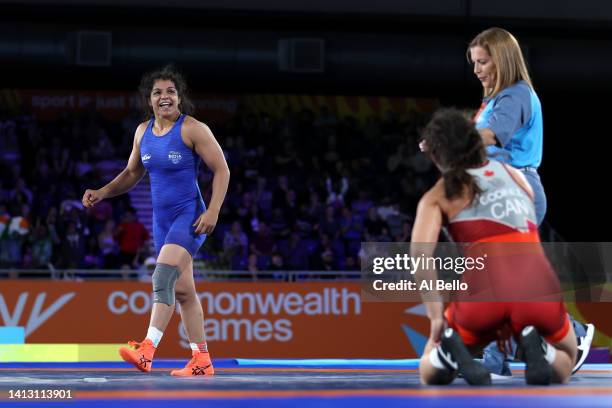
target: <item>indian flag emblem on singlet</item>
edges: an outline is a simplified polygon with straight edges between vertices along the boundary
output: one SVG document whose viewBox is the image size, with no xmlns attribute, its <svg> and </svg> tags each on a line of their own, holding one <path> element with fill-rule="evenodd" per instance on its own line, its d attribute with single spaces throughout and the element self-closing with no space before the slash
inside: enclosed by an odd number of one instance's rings
<svg viewBox="0 0 612 408">
<path fill-rule="evenodd" d="M 173 151 L 170 151 L 168 155 L 168 158 L 171 160 L 173 164 L 177 164 L 181 161 L 182 157 L 181 153 Z"/>
</svg>

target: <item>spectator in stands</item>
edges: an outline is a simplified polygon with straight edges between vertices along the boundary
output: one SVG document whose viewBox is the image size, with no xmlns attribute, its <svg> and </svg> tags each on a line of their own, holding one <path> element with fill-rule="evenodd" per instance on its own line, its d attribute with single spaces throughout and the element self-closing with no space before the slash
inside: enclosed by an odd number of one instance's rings
<svg viewBox="0 0 612 408">
<path fill-rule="evenodd" d="M 330 266 L 335 262 L 336 252 L 340 253 L 339 249 L 345 250 L 342 242 L 336 241 L 342 245 L 334 245 L 334 243 L 326 233 L 320 233 L 319 241 L 313 250 L 309 260 L 309 266 L 311 270 L 331 270 Z M 334 249 L 335 246 L 338 249 Z"/>
<path fill-rule="evenodd" d="M 53 154 L 51 159 L 54 172 L 61 178 L 66 178 L 72 176 L 74 171 L 74 164 L 71 160 L 70 154 L 70 150 L 65 146 L 59 148 L 57 154 Z M 61 143 L 58 138 L 56 139 L 58 144 Z"/>
<path fill-rule="evenodd" d="M 257 188 L 256 192 L 255 197 L 258 207 L 265 215 L 269 217 L 271 215 L 273 198 L 273 194 L 267 187 L 267 178 L 259 176 L 257 180 Z"/>
<path fill-rule="evenodd" d="M 326 187 L 328 195 L 327 198 L 326 203 L 336 208 L 340 208 L 344 206 L 344 199 L 349 189 L 349 183 L 347 177 L 343 176 L 339 182 L 340 183 L 333 183 L 331 177 L 327 177 L 326 182 Z M 338 186 L 333 184 L 340 184 Z"/>
<path fill-rule="evenodd" d="M 269 257 L 276 251 L 276 240 L 275 240 L 271 230 L 265 222 L 259 222 L 259 229 L 255 235 L 250 246 L 250 252 L 258 256 L 262 256 Z"/>
<path fill-rule="evenodd" d="M 103 258 L 101 255 L 97 240 L 94 236 L 87 238 L 87 243 L 85 251 L 83 258 L 83 267 L 90 269 L 100 269 L 103 265 Z"/>
<path fill-rule="evenodd" d="M 317 218 L 313 217 L 309 214 L 309 209 L 307 203 L 301 202 L 294 225 L 294 230 L 298 232 L 302 238 L 307 238 L 313 236 L 314 234 Z"/>
<path fill-rule="evenodd" d="M 248 247 L 248 237 L 242 230 L 240 222 L 237 221 L 233 222 L 230 230 L 225 232 L 223 239 L 223 256 L 226 262 L 230 264 L 230 269 L 236 269 L 240 270 L 245 269 L 247 261 Z"/>
<path fill-rule="evenodd" d="M 7 204 L 1 201 L 0 202 L 0 237 L 2 237 L 4 233 L 8 230 L 8 227 L 10 223 L 11 216 L 8 211 Z"/>
<path fill-rule="evenodd" d="M 411 221 L 405 220 L 402 225 L 402 229 L 400 234 L 396 234 L 393 238 L 393 241 L 398 242 L 409 242 L 411 237 L 412 229 L 412 225 Z"/>
<path fill-rule="evenodd" d="M 311 191 L 309 196 L 308 214 L 311 220 L 318 221 L 324 214 L 325 210 L 319 194 L 317 191 Z"/>
<path fill-rule="evenodd" d="M 367 217 L 364 222 L 364 235 L 365 241 L 380 241 L 381 236 L 385 235 L 388 236 L 388 231 L 386 231 L 388 228 L 385 222 L 380 219 L 376 211 L 376 207 L 370 207 L 367 213 Z"/>
<path fill-rule="evenodd" d="M 11 190 L 9 194 L 9 198 L 13 203 L 20 204 L 24 203 L 30 205 L 32 204 L 33 194 L 31 190 L 27 187 L 24 179 L 20 177 L 16 180 L 15 188 Z"/>
<path fill-rule="evenodd" d="M 259 208 L 255 203 L 251 208 L 247 225 L 247 229 L 250 233 L 251 238 L 254 232 L 259 231 L 259 227 L 261 220 L 261 211 L 260 213 Z"/>
<path fill-rule="evenodd" d="M 290 189 L 288 176 L 285 174 L 280 174 L 277 178 L 277 185 L 273 192 L 273 199 L 272 203 L 274 208 L 278 208 L 282 207 L 286 199 L 287 193 Z"/>
<path fill-rule="evenodd" d="M 403 234 L 403 224 L 408 218 L 405 214 L 401 213 L 399 203 L 393 203 L 383 211 L 379 208 L 378 212 L 381 217 L 385 222 L 389 228 L 389 232 L 392 237 L 395 237 Z M 381 212 L 386 215 L 381 215 Z"/>
<path fill-rule="evenodd" d="M 90 177 L 91 177 L 94 167 L 90 162 L 89 153 L 87 150 L 82 150 L 79 160 L 75 163 L 75 175 L 78 180 L 85 180 Z"/>
<path fill-rule="evenodd" d="M 369 197 L 368 191 L 360 190 L 358 193 L 358 198 L 352 202 L 350 207 L 352 211 L 354 216 L 358 217 L 358 219 L 363 220 L 365 219 L 367 215 L 369 210 L 374 207 L 374 203 Z"/>
<path fill-rule="evenodd" d="M 8 227 L 5 231 L 4 250 L 3 252 L 4 262 L 13 267 L 19 267 L 23 260 L 24 252 L 24 246 L 28 241 L 28 237 L 31 232 L 30 210 L 28 205 L 24 203 L 20 205 L 16 204 L 12 207 L 16 208 L 12 212 L 17 215 L 10 218 L 8 222 Z"/>
<path fill-rule="evenodd" d="M 319 225 L 319 231 L 332 239 L 336 239 L 340 237 L 341 233 L 341 227 L 340 220 L 336 218 L 335 212 L 335 208 L 332 206 L 327 206 L 325 210 L 325 216 L 320 220 Z"/>
<path fill-rule="evenodd" d="M 278 240 L 288 237 L 292 226 L 288 222 L 286 218 L 282 208 L 275 208 L 273 211 L 272 216 L 269 222 L 270 229 L 272 230 L 274 237 Z"/>
<path fill-rule="evenodd" d="M 244 184 L 239 181 L 235 181 L 237 182 L 233 183 L 227 195 L 226 201 L 226 205 L 232 212 L 237 214 L 238 210 L 241 206 L 243 201 L 244 188 Z"/>
<path fill-rule="evenodd" d="M 245 179 L 250 183 L 257 180 L 259 177 L 259 170 L 261 167 L 258 154 L 255 149 L 248 150 L 241 163 L 244 170 L 243 174 Z"/>
<path fill-rule="evenodd" d="M 65 226 L 72 221 L 74 223 L 79 233 L 85 237 L 91 236 L 88 224 L 86 219 L 86 215 L 83 210 L 83 208 L 67 207 L 70 209 L 62 215 L 62 225 Z"/>
<path fill-rule="evenodd" d="M 19 206 L 20 211 L 18 213 L 19 215 L 12 220 L 12 223 L 19 224 L 17 228 L 18 233 L 24 236 L 30 233 L 32 224 L 31 215 L 31 210 L 29 204 L 24 203 Z"/>
<path fill-rule="evenodd" d="M 69 214 L 73 217 L 72 210 L 77 210 L 77 213 L 83 209 L 83 207 L 81 203 L 78 199 L 74 190 L 75 189 L 70 189 L 67 193 L 65 199 L 61 202 L 60 207 L 60 215 L 64 215 Z"/>
<path fill-rule="evenodd" d="M 126 265 L 132 267 L 139 249 L 139 248 L 149 241 L 149 234 L 144 225 L 137 220 L 136 216 L 136 212 L 134 208 L 128 208 L 124 215 L 123 219 L 115 232 L 115 236 L 119 244 L 119 263 L 121 266 Z"/>
<path fill-rule="evenodd" d="M 113 208 L 112 204 L 108 201 L 103 201 L 94 207 L 87 209 L 87 214 L 90 215 L 91 225 L 94 233 L 98 232 L 103 230 L 108 222 L 109 221 L 113 221 Z"/>
<path fill-rule="evenodd" d="M 59 255 L 60 251 L 60 243 L 61 245 L 60 233 L 58 225 L 57 208 L 52 206 L 48 211 L 45 219 L 45 223 L 51 237 L 53 245 L 53 254 L 52 263 L 57 261 L 56 254 Z"/>
<path fill-rule="evenodd" d="M 30 238 L 30 242 L 32 254 L 32 267 L 37 269 L 46 268 L 51 262 L 53 254 L 53 249 L 54 243 L 52 235 L 45 224 L 39 221 L 36 226 L 34 232 Z"/>
<path fill-rule="evenodd" d="M 18 142 L 17 133 L 16 131 L 17 125 L 15 120 L 4 113 L 5 112 L 0 111 L 0 152 L 4 157 L 8 156 L 9 157 L 13 156 L 13 157 L 17 154 Z"/>
<path fill-rule="evenodd" d="M 340 220 L 341 232 L 341 236 L 350 244 L 354 245 L 360 242 L 362 237 L 362 225 L 353 215 L 350 209 L 346 207 L 342 207 L 342 215 Z"/>
<path fill-rule="evenodd" d="M 83 260 L 85 249 L 85 238 L 79 231 L 75 222 L 73 221 L 69 221 L 65 233 L 61 240 L 61 246 L 58 267 L 66 269 L 73 269 L 80 268 L 83 264 Z"/>
<path fill-rule="evenodd" d="M 307 250 L 298 232 L 294 230 L 291 234 L 288 240 L 283 241 L 281 246 L 279 244 L 279 250 L 286 262 L 287 269 L 294 270 L 308 270 L 308 255 Z"/>
<path fill-rule="evenodd" d="M 115 238 L 115 222 L 109 219 L 105 224 L 103 230 L 98 234 L 97 239 L 98 245 L 102 258 L 102 264 L 104 268 L 111 269 L 119 267 L 117 256 L 118 254 L 118 244 Z"/>
<path fill-rule="evenodd" d="M 35 199 L 33 200 L 32 211 L 35 216 L 34 218 L 38 217 L 45 218 L 51 208 L 57 209 L 58 204 L 58 200 L 57 185 L 53 184 L 43 190 L 36 186 L 34 188 Z"/>
<path fill-rule="evenodd" d="M 299 157 L 295 148 L 294 144 L 291 139 L 285 139 L 282 145 L 282 150 L 274 157 L 274 161 L 278 172 L 285 172 L 294 171 L 296 167 L 302 167 L 303 165 L 301 158 Z"/>
<path fill-rule="evenodd" d="M 291 227 L 295 224 L 299 211 L 296 192 L 292 189 L 289 189 L 286 194 L 285 200 L 282 207 L 282 211 L 284 219 L 285 219 L 290 227 Z"/>
<path fill-rule="evenodd" d="M 321 255 L 319 267 L 315 269 L 322 271 L 333 271 L 337 269 L 335 262 L 335 256 L 334 252 L 330 249 L 325 249 Z M 331 278 L 331 275 L 322 275 L 322 277 L 327 278 Z"/>
<path fill-rule="evenodd" d="M 252 192 L 248 191 L 244 191 L 242 195 L 240 204 L 237 209 L 236 212 L 242 224 L 246 224 L 251 214 L 252 208 L 254 204 L 254 200 Z"/>
<path fill-rule="evenodd" d="M 57 180 L 50 167 L 47 159 L 45 155 L 40 153 L 45 149 L 41 149 L 39 152 L 36 167 L 32 170 L 34 179 L 33 177 L 34 182 L 33 187 L 39 196 L 42 195 L 49 194 L 52 188 L 57 188 L 56 184 Z"/>
<path fill-rule="evenodd" d="M 9 242 L 9 230 L 11 215 L 8 211 L 7 205 L 0 201 L 0 265 L 4 266 L 8 266 L 11 264 Z"/>
<path fill-rule="evenodd" d="M 94 146 L 92 150 L 93 156 L 99 160 L 112 159 L 115 155 L 115 148 L 111 142 L 107 132 L 103 128 L 98 128 L 96 140 L 97 142 Z"/>
</svg>

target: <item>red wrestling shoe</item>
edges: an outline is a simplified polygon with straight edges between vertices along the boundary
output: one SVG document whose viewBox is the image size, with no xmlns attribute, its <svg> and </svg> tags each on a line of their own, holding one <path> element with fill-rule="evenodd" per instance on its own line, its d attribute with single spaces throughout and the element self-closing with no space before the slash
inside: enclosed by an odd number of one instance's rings
<svg viewBox="0 0 612 408">
<path fill-rule="evenodd" d="M 151 372 L 153 356 L 156 349 L 151 340 L 145 339 L 140 343 L 133 341 L 129 341 L 128 344 L 131 348 L 127 347 L 122 347 L 119 349 L 119 353 L 122 359 L 127 362 L 132 364 L 141 371 L 146 372 Z"/>
<path fill-rule="evenodd" d="M 209 353 L 207 352 L 192 351 L 192 358 L 183 369 L 175 370 L 171 371 L 171 376 L 178 376 L 183 377 L 205 375 L 209 376 L 214 374 L 214 370 L 212 364 Z"/>
</svg>

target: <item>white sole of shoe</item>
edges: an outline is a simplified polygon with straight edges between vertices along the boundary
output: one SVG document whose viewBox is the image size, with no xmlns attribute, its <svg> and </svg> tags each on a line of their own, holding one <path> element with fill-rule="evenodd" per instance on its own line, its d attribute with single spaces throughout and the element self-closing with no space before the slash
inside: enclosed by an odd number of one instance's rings
<svg viewBox="0 0 612 408">
<path fill-rule="evenodd" d="M 595 328 L 593 324 L 587 324 L 587 328 L 585 336 L 583 341 L 578 347 L 582 352 L 580 359 L 576 363 L 572 371 L 572 375 L 573 374 L 580 369 L 579 368 L 583 365 L 585 361 L 588 356 L 595 332 Z"/>
</svg>

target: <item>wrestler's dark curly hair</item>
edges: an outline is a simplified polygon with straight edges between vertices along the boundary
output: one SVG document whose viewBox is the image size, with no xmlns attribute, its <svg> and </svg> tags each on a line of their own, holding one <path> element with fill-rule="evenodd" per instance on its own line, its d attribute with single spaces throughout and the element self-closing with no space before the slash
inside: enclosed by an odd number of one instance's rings
<svg viewBox="0 0 612 408">
<path fill-rule="evenodd" d="M 459 110 L 452 108 L 444 108 L 437 111 L 423 131 L 423 137 L 427 150 L 440 169 L 445 182 L 445 196 L 449 199 L 461 196 L 467 188 L 469 194 L 475 197 L 482 192 L 475 180 L 466 170 L 483 164 L 486 159 L 486 151 L 480 135 L 470 120 Z"/>
<path fill-rule="evenodd" d="M 138 89 L 140 94 L 142 106 L 144 113 L 145 119 L 150 119 L 153 114 L 152 108 L 149 104 L 150 97 L 155 81 L 160 80 L 169 80 L 173 82 L 175 86 L 180 99 L 179 108 L 180 112 L 186 114 L 193 114 L 194 106 L 190 99 L 186 82 L 184 77 L 173 65 L 169 64 L 159 69 L 146 73 L 142 76 L 140 84 Z"/>
</svg>

